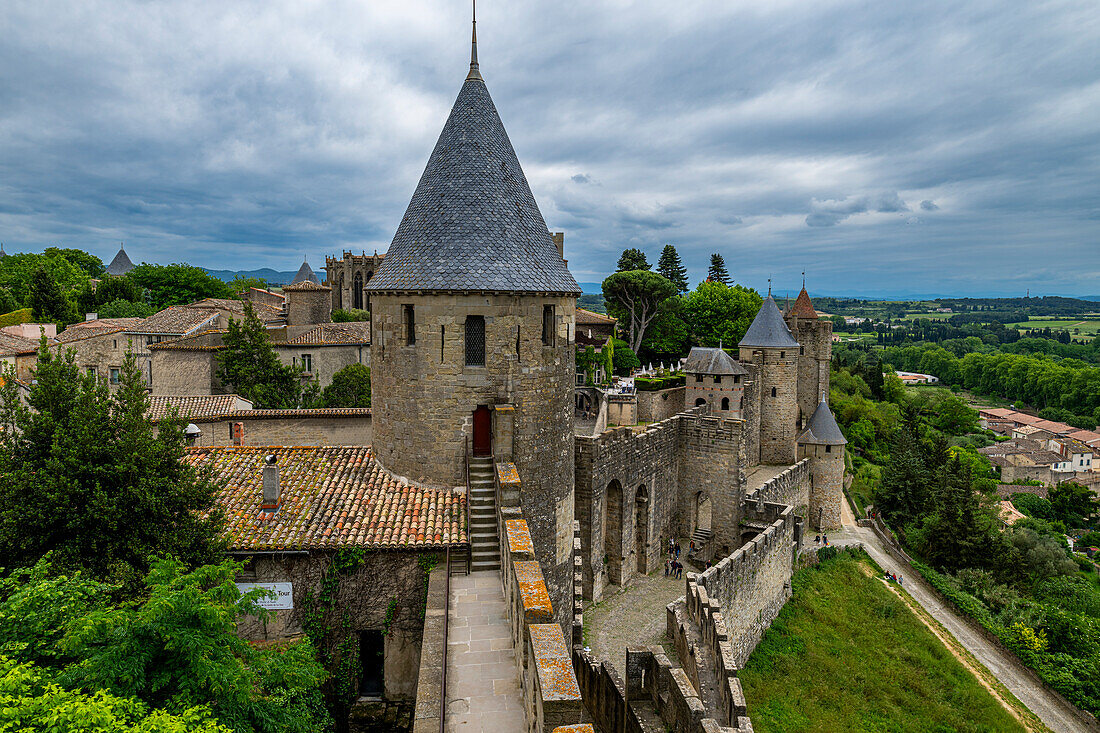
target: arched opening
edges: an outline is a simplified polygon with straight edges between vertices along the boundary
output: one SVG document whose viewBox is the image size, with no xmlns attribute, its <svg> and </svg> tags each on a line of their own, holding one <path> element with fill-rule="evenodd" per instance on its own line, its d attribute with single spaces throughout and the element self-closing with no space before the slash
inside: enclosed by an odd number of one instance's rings
<svg viewBox="0 0 1100 733">
<path fill-rule="evenodd" d="M 712 512 L 711 499 L 706 493 L 701 491 L 696 494 L 695 501 L 695 513 L 694 511 L 695 525 L 693 529 L 711 530 Z"/>
<path fill-rule="evenodd" d="M 706 399 L 704 398 L 697 398 L 695 402 L 695 406 L 699 406 L 707 404 L 706 403 Z"/>
<path fill-rule="evenodd" d="M 724 411 L 728 411 L 730 408 L 730 401 L 728 397 L 724 397 L 721 402 L 721 409 Z"/>
<path fill-rule="evenodd" d="M 621 562 L 622 558 L 622 520 L 623 500 L 621 484 L 617 480 L 612 480 L 608 485 L 605 492 L 604 536 L 604 545 L 605 559 L 609 583 L 621 585 L 622 581 Z"/>
<path fill-rule="evenodd" d="M 644 575 L 648 572 L 648 564 L 647 560 L 648 552 L 649 522 L 649 504 L 648 493 L 644 485 L 638 487 L 635 496 L 635 523 L 637 572 Z"/>
<path fill-rule="evenodd" d="M 352 307 L 355 309 L 363 309 L 363 278 L 361 272 L 356 272 L 353 279 L 352 298 Z"/>
</svg>

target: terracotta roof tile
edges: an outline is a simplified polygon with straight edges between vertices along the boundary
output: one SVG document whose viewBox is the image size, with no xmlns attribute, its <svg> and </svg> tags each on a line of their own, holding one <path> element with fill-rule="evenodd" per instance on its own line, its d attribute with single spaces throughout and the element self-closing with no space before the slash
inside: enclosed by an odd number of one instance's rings
<svg viewBox="0 0 1100 733">
<path fill-rule="evenodd" d="M 322 324 L 284 343 L 293 345 L 314 344 L 318 345 L 331 344 L 370 344 L 370 321 L 357 321 L 355 322 L 331 323 Z"/>
<path fill-rule="evenodd" d="M 0 331 L 0 355 L 11 355 L 35 352 L 38 348 L 39 344 L 38 340 L 29 339 Z"/>
<path fill-rule="evenodd" d="M 170 409 L 174 407 L 181 418 L 199 418 L 215 416 L 237 411 L 239 402 L 243 400 L 239 395 L 233 394 L 220 395 L 155 395 L 150 397 L 150 407 L 147 413 L 148 420 L 156 421 L 166 418 Z"/>
<path fill-rule="evenodd" d="M 142 334 L 154 334 L 185 335 L 197 329 L 208 321 L 216 318 L 218 314 L 215 308 L 196 308 L 189 306 L 171 306 L 135 324 L 126 330 L 131 333 Z"/>
<path fill-rule="evenodd" d="M 117 318 L 115 319 L 100 319 L 76 323 L 69 326 L 56 337 L 56 342 L 67 343 L 103 335 L 124 331 L 141 322 L 142 318 Z"/>
<path fill-rule="evenodd" d="M 808 319 L 817 319 L 818 315 L 807 292 L 803 286 L 795 302 L 788 311 L 788 315 L 793 315 L 799 318 Z"/>
<path fill-rule="evenodd" d="M 575 315 L 575 323 L 579 325 L 615 325 L 618 319 L 602 314 L 598 313 L 582 308 L 577 308 Z"/>
<path fill-rule="evenodd" d="M 211 447 L 187 449 L 185 460 L 197 467 L 210 467 L 217 482 L 225 486 L 218 499 L 226 514 L 226 534 L 230 550 L 246 551 L 364 547 L 383 549 L 427 548 L 469 542 L 465 526 L 465 495 L 448 490 L 412 486 L 387 474 L 374 459 L 369 447 L 321 447 Z M 280 469 L 281 499 L 279 510 L 270 515 L 261 515 L 263 457 L 273 453 Z"/>
</svg>

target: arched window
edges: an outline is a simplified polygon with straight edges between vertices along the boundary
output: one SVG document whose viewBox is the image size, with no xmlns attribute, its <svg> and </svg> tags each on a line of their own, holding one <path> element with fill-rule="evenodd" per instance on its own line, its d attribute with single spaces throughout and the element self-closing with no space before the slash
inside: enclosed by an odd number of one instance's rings
<svg viewBox="0 0 1100 733">
<path fill-rule="evenodd" d="M 729 410 L 730 401 L 728 397 L 723 397 L 721 404 L 721 408 L 724 412 Z"/>
<path fill-rule="evenodd" d="M 697 398 L 694 405 L 698 406 L 706 404 L 706 402 L 705 398 Z"/>
<path fill-rule="evenodd" d="M 469 366 L 484 366 L 486 349 L 485 342 L 485 321 L 483 316 L 472 315 L 466 318 L 465 327 L 465 363 Z"/>
<path fill-rule="evenodd" d="M 363 278 L 361 272 L 356 272 L 353 279 L 352 306 L 355 309 L 363 309 Z"/>
</svg>

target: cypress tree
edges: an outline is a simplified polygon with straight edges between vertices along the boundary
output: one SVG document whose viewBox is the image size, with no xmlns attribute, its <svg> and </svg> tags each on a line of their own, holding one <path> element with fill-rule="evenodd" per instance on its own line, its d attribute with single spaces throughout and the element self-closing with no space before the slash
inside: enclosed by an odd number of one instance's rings
<svg viewBox="0 0 1100 733">
<path fill-rule="evenodd" d="M 708 271 L 708 280 L 721 283 L 728 286 L 730 283 L 731 279 L 725 265 L 723 256 L 718 253 L 711 254 L 710 265 Z"/>
<path fill-rule="evenodd" d="M 657 267 L 657 272 L 665 277 L 675 285 L 678 293 L 688 292 L 689 287 L 687 277 L 687 272 L 675 247 L 671 244 L 666 244 L 663 249 Z"/>
<path fill-rule="evenodd" d="M 639 270 L 649 270 L 650 266 L 645 255 L 640 249 L 634 248 L 624 250 L 617 264 L 617 272 Z"/>
</svg>

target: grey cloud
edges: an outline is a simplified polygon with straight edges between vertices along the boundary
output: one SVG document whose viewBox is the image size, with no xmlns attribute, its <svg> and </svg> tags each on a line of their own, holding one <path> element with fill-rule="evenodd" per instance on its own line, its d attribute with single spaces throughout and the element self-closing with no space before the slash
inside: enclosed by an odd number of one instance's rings
<svg viewBox="0 0 1100 733">
<path fill-rule="evenodd" d="M 576 174 L 571 177 L 572 181 L 579 184 L 586 184 L 591 182 L 590 176 L 583 174 Z"/>
<path fill-rule="evenodd" d="M 934 211 L 939 209 L 939 206 L 937 205 L 931 200 L 926 199 L 920 202 L 920 208 L 925 211 Z"/>
<path fill-rule="evenodd" d="M 715 218 L 719 223 L 731 226 L 741 224 L 743 221 L 742 217 L 734 215 L 721 215 Z"/>
</svg>

